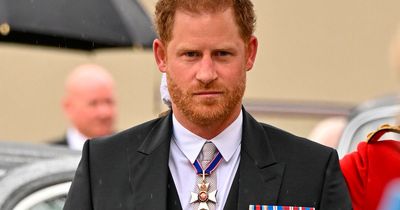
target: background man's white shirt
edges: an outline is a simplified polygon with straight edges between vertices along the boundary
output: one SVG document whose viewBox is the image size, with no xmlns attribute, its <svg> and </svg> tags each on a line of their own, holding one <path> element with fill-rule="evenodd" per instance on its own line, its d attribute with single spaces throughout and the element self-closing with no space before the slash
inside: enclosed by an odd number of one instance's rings
<svg viewBox="0 0 400 210">
<path fill-rule="evenodd" d="M 66 136 L 67 142 L 67 144 L 70 149 L 82 151 L 84 143 L 88 138 L 82 134 L 76 129 L 72 127 L 70 128 L 68 128 Z"/>
</svg>

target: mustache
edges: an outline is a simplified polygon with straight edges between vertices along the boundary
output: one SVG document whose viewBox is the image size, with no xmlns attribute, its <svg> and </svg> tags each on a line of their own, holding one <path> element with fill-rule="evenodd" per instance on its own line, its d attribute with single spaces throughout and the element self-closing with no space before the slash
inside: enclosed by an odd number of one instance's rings
<svg viewBox="0 0 400 210">
<path fill-rule="evenodd" d="M 226 87 L 215 82 L 210 82 L 212 83 L 203 84 L 205 83 L 199 83 L 194 86 L 190 88 L 188 89 L 193 92 L 194 91 L 217 91 L 226 90 Z"/>
</svg>

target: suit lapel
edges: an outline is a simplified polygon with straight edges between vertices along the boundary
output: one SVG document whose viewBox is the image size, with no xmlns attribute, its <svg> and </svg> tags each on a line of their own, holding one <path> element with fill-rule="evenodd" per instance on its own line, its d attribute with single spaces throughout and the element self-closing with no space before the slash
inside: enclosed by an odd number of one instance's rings
<svg viewBox="0 0 400 210">
<path fill-rule="evenodd" d="M 167 209 L 167 201 L 169 169 L 168 168 L 169 151 L 172 127 L 171 114 L 162 119 L 151 129 L 150 133 L 146 136 L 144 141 L 136 151 L 130 151 L 130 167 L 131 187 L 133 195 L 132 201 L 137 209 L 162 210 Z"/>
<path fill-rule="evenodd" d="M 273 204 L 277 203 L 281 183 L 284 171 L 284 164 L 276 161 L 271 149 L 269 142 L 270 140 L 261 125 L 245 111 L 243 111 L 244 115 L 240 165 L 233 184 L 230 191 L 225 207 L 237 206 L 237 209 L 248 209 L 250 204 Z M 161 210 L 166 210 L 168 201 L 168 182 L 172 188 L 169 178 L 169 170 L 168 165 L 170 141 L 172 133 L 172 116 L 170 112 L 168 116 L 160 120 L 152 129 L 138 149 L 135 151 L 128 151 L 130 164 L 131 189 L 133 194 L 132 202 L 138 209 Z"/>
<path fill-rule="evenodd" d="M 238 197 L 237 202 L 237 209 L 248 209 L 250 204 L 274 204 L 277 202 L 285 165 L 276 161 L 269 143 L 270 140 L 261 125 L 246 112 L 244 110 L 243 128 L 240 163 L 237 176 L 239 176 L 231 187 L 230 193 L 235 193 L 235 186 L 238 191 L 236 193 Z M 228 199 L 227 202 L 231 202 L 235 199 Z M 227 203 L 225 207 L 231 205 Z"/>
<path fill-rule="evenodd" d="M 167 209 L 170 210 L 182 210 L 182 209 L 179 197 L 173 180 L 172 175 L 169 171 L 168 187 L 167 196 Z"/>
</svg>

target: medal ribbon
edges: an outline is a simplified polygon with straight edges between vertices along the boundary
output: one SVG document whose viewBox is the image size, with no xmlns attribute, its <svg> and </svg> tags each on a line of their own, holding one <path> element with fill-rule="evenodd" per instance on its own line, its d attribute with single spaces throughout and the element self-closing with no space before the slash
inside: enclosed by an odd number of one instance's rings
<svg viewBox="0 0 400 210">
<path fill-rule="evenodd" d="M 203 174 L 203 170 L 206 175 L 210 175 L 217 167 L 221 161 L 222 160 L 222 156 L 220 152 L 218 152 L 216 156 L 214 158 L 208 165 L 205 170 L 204 170 L 203 169 L 201 165 L 197 159 L 193 164 L 193 168 L 194 167 L 198 175 L 202 175 Z"/>
</svg>

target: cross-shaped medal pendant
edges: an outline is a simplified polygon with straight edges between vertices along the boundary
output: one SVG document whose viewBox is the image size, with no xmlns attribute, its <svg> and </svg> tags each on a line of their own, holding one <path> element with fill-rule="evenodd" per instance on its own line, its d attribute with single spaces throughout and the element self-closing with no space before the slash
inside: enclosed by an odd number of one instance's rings
<svg viewBox="0 0 400 210">
<path fill-rule="evenodd" d="M 200 202 L 199 205 L 198 210 L 209 210 L 209 208 L 207 204 L 207 202 L 211 202 L 216 203 L 216 194 L 217 190 L 211 191 L 213 192 L 208 193 L 209 183 L 206 183 L 205 180 L 205 173 L 203 169 L 202 178 L 202 183 L 198 184 L 199 189 L 199 193 L 195 193 L 191 192 L 191 198 L 190 203 Z"/>
</svg>

